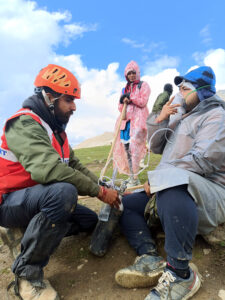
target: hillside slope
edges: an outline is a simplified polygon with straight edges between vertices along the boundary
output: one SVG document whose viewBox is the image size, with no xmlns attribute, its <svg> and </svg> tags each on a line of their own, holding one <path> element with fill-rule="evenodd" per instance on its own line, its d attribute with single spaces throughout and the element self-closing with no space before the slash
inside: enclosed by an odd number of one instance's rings
<svg viewBox="0 0 225 300">
<path fill-rule="evenodd" d="M 111 145 L 113 138 L 113 132 L 104 132 L 104 133 L 98 136 L 96 136 L 92 138 L 90 138 L 82 142 L 73 148 L 76 149 L 87 148 L 101 146 Z"/>
</svg>

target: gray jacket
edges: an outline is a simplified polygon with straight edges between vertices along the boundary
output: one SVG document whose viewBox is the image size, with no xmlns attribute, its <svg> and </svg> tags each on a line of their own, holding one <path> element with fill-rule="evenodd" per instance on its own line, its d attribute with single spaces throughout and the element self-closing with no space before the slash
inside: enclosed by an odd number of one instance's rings
<svg viewBox="0 0 225 300">
<path fill-rule="evenodd" d="M 171 187 L 183 184 L 188 184 L 188 190 L 198 205 L 199 213 L 199 233 L 208 233 L 214 229 L 218 224 L 225 222 L 225 102 L 215 95 L 201 102 L 190 112 L 184 115 L 173 124 L 172 128 L 173 132 L 170 129 L 170 123 L 169 119 L 156 125 L 155 121 L 157 114 L 151 113 L 147 119 L 148 135 L 151 142 L 150 148 L 152 152 L 162 154 L 162 158 L 155 171 L 150 171 L 148 175 L 152 193 Z M 163 128 L 166 129 L 156 132 L 156 131 Z"/>
</svg>

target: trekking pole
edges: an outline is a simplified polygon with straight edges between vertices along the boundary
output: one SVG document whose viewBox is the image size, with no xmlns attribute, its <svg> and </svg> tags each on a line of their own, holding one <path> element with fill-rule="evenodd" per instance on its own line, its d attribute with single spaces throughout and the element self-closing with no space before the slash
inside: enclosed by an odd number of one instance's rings
<svg viewBox="0 0 225 300">
<path fill-rule="evenodd" d="M 118 126 L 116 130 L 112 145 L 109 153 L 108 156 L 106 163 L 104 167 L 101 175 L 101 179 L 103 178 L 106 172 L 106 169 L 111 158 L 116 142 L 118 135 L 120 131 L 120 127 L 123 119 L 124 120 L 126 117 L 126 113 L 127 103 L 124 103 L 124 104 L 121 114 L 119 121 Z"/>
<path fill-rule="evenodd" d="M 135 186 L 129 187 L 126 189 L 126 191 L 130 191 L 142 189 L 144 188 L 144 185 L 139 185 Z"/>
<path fill-rule="evenodd" d="M 120 215 L 122 214 L 122 209 L 118 209 L 112 207 L 108 204 L 104 204 L 101 209 L 98 216 L 99 220 L 92 234 L 92 235 L 89 247 L 90 252 L 95 255 L 100 257 L 105 255 L 107 251 L 109 243 L 112 237 L 114 231 L 118 223 Z M 101 184 L 107 186 L 107 184 L 103 182 L 103 178 L 112 155 L 115 145 L 120 129 L 121 124 L 125 117 L 127 105 L 125 102 L 124 104 L 114 138 L 105 166 L 100 176 Z M 116 175 L 116 169 L 115 171 L 112 180 L 110 187 L 114 187 L 114 182 Z M 122 202 L 120 207 L 122 208 Z"/>
</svg>

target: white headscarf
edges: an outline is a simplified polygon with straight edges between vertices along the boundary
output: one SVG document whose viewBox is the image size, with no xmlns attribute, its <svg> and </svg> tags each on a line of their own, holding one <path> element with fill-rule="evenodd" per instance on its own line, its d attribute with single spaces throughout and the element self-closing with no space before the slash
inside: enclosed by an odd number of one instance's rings
<svg viewBox="0 0 225 300">
<path fill-rule="evenodd" d="M 192 90 L 195 90 L 196 89 L 192 83 L 184 80 L 178 85 L 178 87 L 182 87 L 180 86 L 188 88 Z"/>
</svg>

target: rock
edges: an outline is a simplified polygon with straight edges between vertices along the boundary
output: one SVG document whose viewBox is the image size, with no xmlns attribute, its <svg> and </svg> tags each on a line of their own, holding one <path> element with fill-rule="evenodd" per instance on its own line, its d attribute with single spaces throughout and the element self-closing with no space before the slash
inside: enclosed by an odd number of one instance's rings
<svg viewBox="0 0 225 300">
<path fill-rule="evenodd" d="M 215 229 L 215 230 L 206 235 L 202 235 L 205 240 L 212 246 L 217 245 L 224 242 L 225 244 L 225 223 L 224 223 L 220 225 Z"/>
<path fill-rule="evenodd" d="M 219 297 L 223 300 L 225 300 L 225 290 L 223 290 L 221 289 L 218 294 Z"/>
<path fill-rule="evenodd" d="M 208 255 L 211 251 L 211 249 L 203 249 L 203 251 L 204 255 Z"/>
<path fill-rule="evenodd" d="M 77 270 L 81 270 L 83 268 L 84 264 L 80 264 L 82 265 L 77 266 Z"/>
</svg>

